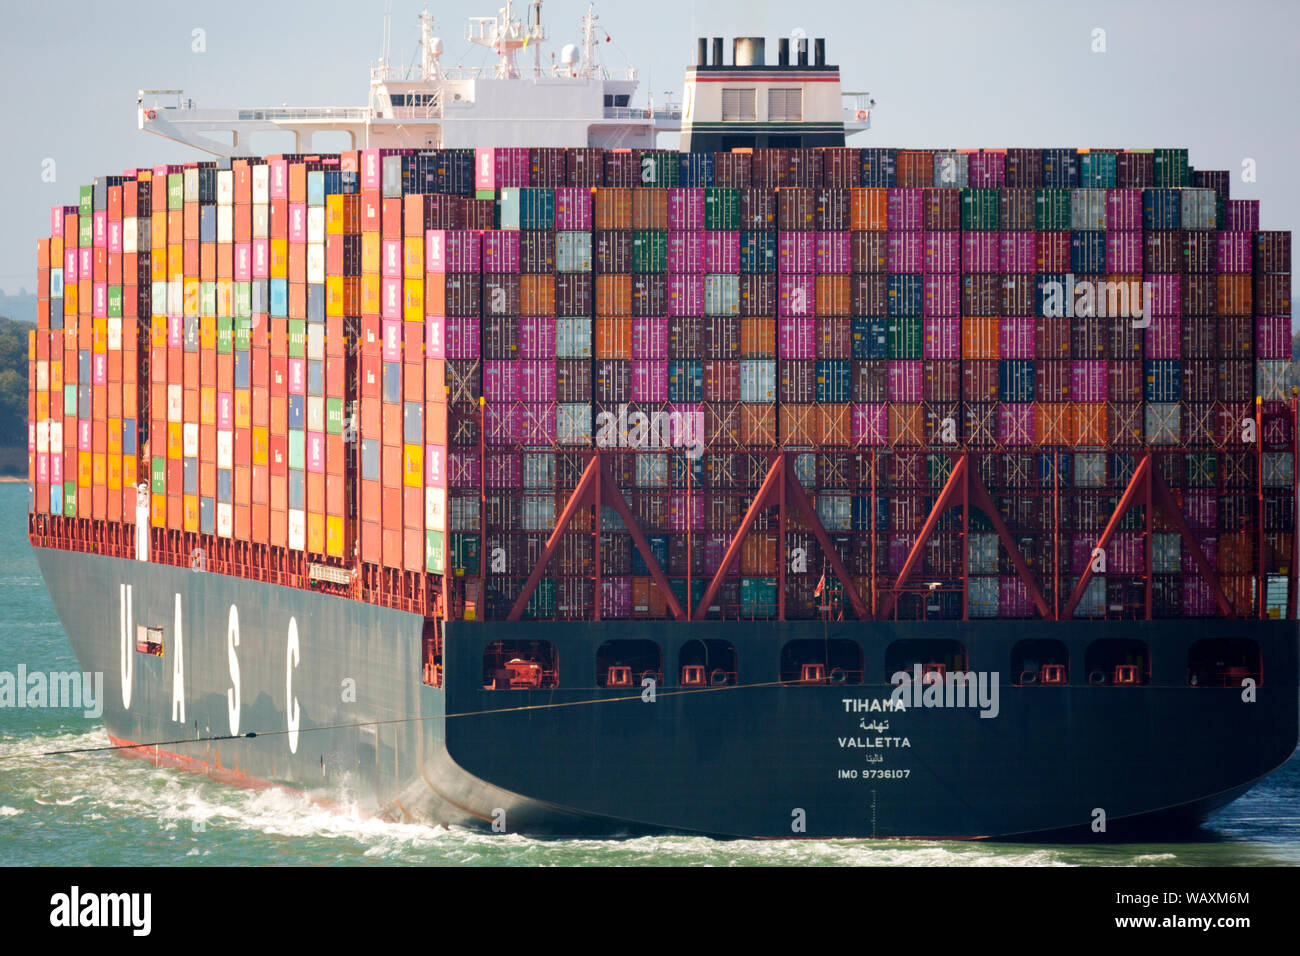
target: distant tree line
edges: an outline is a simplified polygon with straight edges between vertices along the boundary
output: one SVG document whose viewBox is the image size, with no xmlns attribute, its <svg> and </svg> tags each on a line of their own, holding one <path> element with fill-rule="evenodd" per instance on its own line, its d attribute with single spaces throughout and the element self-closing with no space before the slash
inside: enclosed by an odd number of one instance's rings
<svg viewBox="0 0 1300 956">
<path fill-rule="evenodd" d="M 0 317 L 0 447 L 27 447 L 27 409 L 28 387 L 27 377 L 28 333 L 32 328 L 30 324 Z"/>
</svg>

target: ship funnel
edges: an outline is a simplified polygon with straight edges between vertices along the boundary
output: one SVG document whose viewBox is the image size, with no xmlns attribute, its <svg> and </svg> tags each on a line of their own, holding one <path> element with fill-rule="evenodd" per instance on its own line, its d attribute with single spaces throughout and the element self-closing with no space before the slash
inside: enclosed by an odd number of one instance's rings
<svg viewBox="0 0 1300 956">
<path fill-rule="evenodd" d="M 743 66 L 754 66 L 761 67 L 765 65 L 765 40 L 761 37 L 738 37 L 733 40 L 733 65 L 738 67 Z"/>
<path fill-rule="evenodd" d="M 790 55 L 789 42 L 788 38 L 783 37 L 778 39 L 778 66 L 784 67 L 789 66 L 789 59 Z"/>
<path fill-rule="evenodd" d="M 819 67 L 825 66 L 825 42 L 824 38 L 816 38 L 814 42 L 814 51 L 815 65 Z"/>
<path fill-rule="evenodd" d="M 715 37 L 712 42 L 713 48 L 713 66 L 720 66 L 724 65 L 723 38 L 719 37 Z"/>
<path fill-rule="evenodd" d="M 808 66 L 808 42 L 806 37 L 801 37 L 797 39 L 797 66 Z"/>
<path fill-rule="evenodd" d="M 700 37 L 697 41 L 697 66 L 708 66 L 708 44 L 706 38 Z"/>
</svg>

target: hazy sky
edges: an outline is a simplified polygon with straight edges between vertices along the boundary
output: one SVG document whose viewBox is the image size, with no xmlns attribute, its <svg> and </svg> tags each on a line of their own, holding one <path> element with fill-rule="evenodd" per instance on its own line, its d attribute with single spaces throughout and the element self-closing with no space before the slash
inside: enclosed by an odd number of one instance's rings
<svg viewBox="0 0 1300 956">
<path fill-rule="evenodd" d="M 772 42 L 797 27 L 827 39 L 828 60 L 841 65 L 844 88 L 870 90 L 877 100 L 872 131 L 853 138 L 849 145 L 952 148 L 1013 146 L 1188 147 L 1193 167 L 1234 170 L 1233 197 L 1262 199 L 1262 228 L 1295 228 L 1300 222 L 1300 127 L 1295 120 L 1300 64 L 1294 48 L 1300 29 L 1300 3 L 1286 2 L 1040 0 L 1036 2 L 865 2 L 730 0 L 607 0 L 596 7 L 611 41 L 601 45 L 607 66 L 635 65 L 642 71 L 641 104 L 648 89 L 680 95 L 682 71 L 694 55 L 694 36 L 764 35 Z M 135 101 L 138 88 L 181 88 L 201 106 L 365 105 L 370 62 L 380 54 L 385 0 L 297 3 L 246 2 L 5 2 L 0 7 L 0 115 L 5 141 L 0 151 L 0 192 L 5 210 L 0 238 L 0 290 L 35 289 L 35 240 L 48 232 L 48 206 L 76 202 L 78 185 L 125 168 L 211 158 L 136 129 Z M 465 42 L 466 17 L 493 15 L 500 0 L 429 3 L 449 64 L 487 63 L 488 53 Z M 393 0 L 392 59 L 410 62 L 418 39 L 419 0 Z M 578 38 L 578 20 L 587 4 L 576 0 L 546 0 L 542 13 L 555 49 Z M 1242 183 L 1241 163 L 1253 158 L 1258 181 Z M 1093 52 L 1095 29 L 1105 30 L 1105 53 Z M 55 182 L 42 181 L 43 162 L 53 159 Z M 204 52 L 194 52 L 194 30 L 203 30 Z"/>
</svg>

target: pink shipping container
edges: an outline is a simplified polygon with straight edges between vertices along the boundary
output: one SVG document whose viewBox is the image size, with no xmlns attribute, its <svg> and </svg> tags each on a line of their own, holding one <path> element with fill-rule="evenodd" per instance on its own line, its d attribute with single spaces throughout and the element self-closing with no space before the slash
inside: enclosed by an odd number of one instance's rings
<svg viewBox="0 0 1300 956">
<path fill-rule="evenodd" d="M 64 234 L 63 230 L 64 224 L 63 206 L 52 206 L 50 214 L 50 228 L 51 238 L 62 238 Z"/>
<path fill-rule="evenodd" d="M 888 551 L 890 573 L 897 574 L 901 572 L 905 564 L 916 539 L 916 535 L 897 532 L 891 532 L 889 536 Z"/>
<path fill-rule="evenodd" d="M 927 359 L 956 360 L 961 359 L 961 320 L 957 318 L 924 318 L 923 323 L 923 357 Z M 1031 324 L 1031 339 L 1032 337 L 1032 319 Z"/>
<path fill-rule="evenodd" d="M 481 241 L 479 232 L 428 230 L 425 235 L 426 271 L 430 273 L 476 273 L 481 271 Z"/>
<path fill-rule="evenodd" d="M 1259 230 L 1259 200 L 1229 200 L 1225 201 L 1224 227 L 1227 231 L 1240 232 L 1253 232 Z"/>
<path fill-rule="evenodd" d="M 529 152 L 528 148 L 513 147 L 486 150 L 493 154 L 495 179 L 494 185 L 475 188 L 490 188 L 527 187 L 530 181 L 531 169 Z"/>
<path fill-rule="evenodd" d="M 1181 357 L 1182 338 L 1181 329 L 1181 319 L 1176 315 L 1157 313 L 1150 318 L 1150 325 L 1145 331 L 1145 358 L 1150 359 L 1177 359 Z"/>
<path fill-rule="evenodd" d="M 1139 231 L 1111 231 L 1106 233 L 1106 262 L 1108 271 L 1112 274 L 1137 274 L 1143 272 L 1143 234 Z"/>
<path fill-rule="evenodd" d="M 1006 154 L 1002 152 L 979 152 L 968 155 L 968 185 L 972 188 L 999 188 L 1004 186 L 1005 180 L 1004 175 Z"/>
<path fill-rule="evenodd" d="M 253 239 L 252 244 L 252 274 L 254 278 L 269 278 L 269 239 Z M 89 274 L 89 266 L 83 261 L 85 274 Z M 81 250 L 85 252 L 89 250 Z"/>
<path fill-rule="evenodd" d="M 447 450 L 444 445 L 436 444 L 426 444 L 425 449 L 425 485 L 429 488 L 445 488 L 447 484 L 447 477 L 446 464 Z"/>
<path fill-rule="evenodd" d="M 232 392 L 218 392 L 217 397 L 217 404 L 216 425 L 217 429 L 228 429 L 233 428 L 234 405 Z"/>
<path fill-rule="evenodd" d="M 888 366 L 888 397 L 891 402 L 916 403 L 923 400 L 923 363 L 918 360 L 890 360 Z"/>
<path fill-rule="evenodd" d="M 665 360 L 634 359 L 631 364 L 631 386 L 632 400 L 638 402 L 667 402 L 668 365 Z"/>
<path fill-rule="evenodd" d="M 703 274 L 706 270 L 706 234 L 702 232 L 669 232 L 668 237 L 668 269 L 670 273 L 696 275 Z"/>
<path fill-rule="evenodd" d="M 519 366 L 519 362 L 500 360 L 488 360 L 483 363 L 483 394 L 489 403 L 521 401 Z"/>
<path fill-rule="evenodd" d="M 927 233 L 927 271 L 940 272 L 963 271 L 969 273 L 995 273 L 1003 271 L 1001 251 L 1001 235 L 996 232 L 974 232 L 956 233 Z M 937 251 L 930 243 L 936 236 L 939 240 L 961 238 L 961 257 L 956 268 L 945 267 L 948 261 L 943 255 L 942 246 Z M 945 266 L 941 268 L 931 266 L 936 260 Z"/>
<path fill-rule="evenodd" d="M 1290 317 L 1260 317 L 1256 319 L 1256 328 L 1255 351 L 1257 359 L 1270 360 L 1282 360 L 1289 359 L 1291 355 Z"/>
<path fill-rule="evenodd" d="M 289 221 L 288 226 L 289 238 L 290 242 L 305 242 L 307 238 L 306 209 L 306 203 L 291 203 L 289 207 Z"/>
<path fill-rule="evenodd" d="M 1007 231 L 999 234 L 999 253 L 1000 271 L 1007 273 L 1018 274 L 1032 273 L 1036 271 L 1036 248 L 1035 233 L 1024 231 Z"/>
<path fill-rule="evenodd" d="M 519 444 L 520 424 L 522 409 L 512 399 L 507 403 L 495 402 L 489 398 L 484 413 L 485 442 L 490 445 L 510 445 Z"/>
<path fill-rule="evenodd" d="M 816 358 L 816 320 L 812 318 L 781 318 L 778 323 L 778 346 L 780 356 L 784 359 L 809 360 Z"/>
<path fill-rule="evenodd" d="M 609 578 L 602 578 L 601 583 L 600 608 L 602 618 L 615 619 L 631 618 L 632 600 L 631 577 L 622 576 Z"/>
<path fill-rule="evenodd" d="M 701 188 L 683 188 L 675 187 L 668 190 L 668 228 L 674 231 L 696 231 L 704 229 L 705 206 L 705 190 Z"/>
<path fill-rule="evenodd" d="M 1001 443 L 1009 445 L 1026 445 L 1033 444 L 1035 440 L 1035 408 L 1034 404 L 999 403 L 997 408 L 998 430 L 998 439 Z"/>
<path fill-rule="evenodd" d="M 1107 191 L 1106 203 L 1107 231 L 1142 231 L 1142 189 L 1111 189 Z"/>
<path fill-rule="evenodd" d="M 517 453 L 507 453 L 505 454 L 488 454 L 485 459 L 484 485 L 488 488 L 499 489 L 508 489 L 519 488 L 522 483 L 522 456 Z"/>
<path fill-rule="evenodd" d="M 811 275 L 780 275 L 778 285 L 779 294 L 778 313 L 781 317 L 797 316 L 813 316 L 815 309 L 815 277 Z"/>
<path fill-rule="evenodd" d="M 455 450 L 450 450 L 448 454 L 448 480 L 449 486 L 455 489 L 468 488 L 477 489 L 480 482 L 480 467 L 477 453 Z"/>
<path fill-rule="evenodd" d="M 887 272 L 892 273 L 922 273 L 925 249 L 925 233 L 919 232 L 889 232 L 887 243 Z"/>
<path fill-rule="evenodd" d="M 923 315 L 928 316 L 955 317 L 960 315 L 961 303 L 961 276 L 956 274 L 933 274 L 923 276 Z"/>
<path fill-rule="evenodd" d="M 1035 322 L 1034 318 L 1012 317 L 1004 317 L 999 320 L 999 358 L 1004 359 L 1035 359 Z"/>
<path fill-rule="evenodd" d="M 381 322 L 382 350 L 382 360 L 389 363 L 402 361 L 402 322 L 398 319 L 386 319 Z"/>
<path fill-rule="evenodd" d="M 520 235 L 519 231 L 494 230 L 482 233 L 482 270 L 487 273 L 510 274 L 520 272 Z"/>
<path fill-rule="evenodd" d="M 1199 574 L 1182 577 L 1182 611 L 1184 616 L 1191 617 L 1213 617 L 1218 615 L 1218 605 L 1209 584 Z"/>
<path fill-rule="evenodd" d="M 1017 576 L 1000 576 L 998 590 L 999 600 L 999 616 L 1004 617 L 1029 617 L 1037 614 L 1037 609 L 1029 594 L 1027 586 L 1023 580 Z"/>
<path fill-rule="evenodd" d="M 518 441 L 524 445 L 554 446 L 557 440 L 557 431 L 556 427 L 557 413 L 555 403 L 534 403 L 528 402 L 519 407 L 518 428 Z"/>
<path fill-rule="evenodd" d="M 234 248 L 234 277 L 236 281 L 250 281 L 252 277 L 251 268 L 252 242 L 246 243 L 235 243 Z"/>
<path fill-rule="evenodd" d="M 97 353 L 92 355 L 92 385 L 107 385 L 107 355 L 102 353 Z"/>
<path fill-rule="evenodd" d="M 1182 276 L 1173 274 L 1157 274 L 1145 276 L 1144 282 L 1151 282 L 1151 302 L 1147 304 L 1150 316 L 1155 317 L 1177 316 L 1181 314 L 1182 306 Z"/>
<path fill-rule="evenodd" d="M 889 232 L 902 231 L 919 231 L 923 229 L 924 217 L 923 191 L 918 188 L 890 188 L 887 193 L 887 224 Z"/>
<path fill-rule="evenodd" d="M 1253 266 L 1253 234 L 1248 232 L 1225 232 L 1216 233 L 1216 270 L 1222 273 L 1251 273 Z"/>
<path fill-rule="evenodd" d="M 713 231 L 701 234 L 705 237 L 705 272 L 717 274 L 736 274 L 740 272 L 740 233 L 735 231 Z"/>
<path fill-rule="evenodd" d="M 479 318 L 452 316 L 445 319 L 446 349 L 446 358 L 451 359 L 477 359 L 480 354 L 480 322 Z"/>
<path fill-rule="evenodd" d="M 925 232 L 923 271 L 927 273 L 958 273 L 962 271 L 962 233 L 955 231 Z M 990 250 L 995 250 L 995 243 L 991 241 L 987 243 Z M 990 264 L 995 260 L 995 254 L 989 257 Z M 985 271 L 969 269 L 966 271 Z M 995 234 L 987 233 L 990 238 Z"/>
<path fill-rule="evenodd" d="M 881 403 L 856 403 L 851 406 L 851 439 L 854 444 L 878 446 L 886 444 L 888 439 L 888 405 Z"/>
<path fill-rule="evenodd" d="M 1107 401 L 1108 382 L 1107 373 L 1107 360 L 1076 360 L 1071 362 L 1070 371 L 1070 399 L 1075 402 L 1098 403 Z"/>
<path fill-rule="evenodd" d="M 402 278 L 403 257 L 402 244 L 400 240 L 387 240 L 382 243 L 381 252 L 381 274 L 386 278 Z"/>
<path fill-rule="evenodd" d="M 668 286 L 668 315 L 677 317 L 702 315 L 704 310 L 704 275 L 670 275 Z"/>
<path fill-rule="evenodd" d="M 522 317 L 517 320 L 518 342 L 518 354 L 521 359 L 532 360 L 554 359 L 556 355 L 556 318 L 544 317 Z"/>
<path fill-rule="evenodd" d="M 92 275 L 93 267 L 93 249 L 83 247 L 78 250 L 78 275 L 82 278 L 88 278 Z"/>
<path fill-rule="evenodd" d="M 533 403 L 546 403 L 555 401 L 556 363 L 553 358 L 549 360 L 528 361 L 519 361 L 519 396 L 522 401 Z"/>
<path fill-rule="evenodd" d="M 381 184 L 381 174 L 380 153 L 378 149 L 368 149 L 362 151 L 361 174 L 362 188 L 366 190 L 380 189 Z M 283 198 L 287 193 L 287 174 L 279 178 L 282 185 L 277 186 L 276 161 L 271 164 L 270 198 Z M 276 196 L 279 190 L 281 195 Z"/>
<path fill-rule="evenodd" d="M 730 539 L 726 534 L 708 534 L 703 541 L 703 557 L 705 569 L 711 573 L 715 573 L 721 567 Z M 739 575 L 741 567 L 741 561 L 738 555 L 727 572 L 728 575 Z"/>
<path fill-rule="evenodd" d="M 820 274 L 845 274 L 852 271 L 851 241 L 849 232 L 820 232 L 816 234 L 816 271 Z"/>
<path fill-rule="evenodd" d="M 642 359 L 655 360 L 667 359 L 668 323 L 667 318 L 635 317 L 632 320 L 632 354 Z"/>
<path fill-rule="evenodd" d="M 1217 491 L 1210 489 L 1190 489 L 1183 492 L 1184 514 L 1192 530 L 1208 531 L 1213 532 L 1217 527 L 1218 500 Z"/>
<path fill-rule="evenodd" d="M 588 231 L 592 229 L 592 195 L 590 189 L 579 187 L 564 187 L 555 189 L 555 230 Z"/>
<path fill-rule="evenodd" d="M 813 274 L 816 270 L 817 237 L 815 233 L 804 231 L 782 231 L 778 237 L 778 271 L 782 273 L 795 274 Z"/>
<path fill-rule="evenodd" d="M 669 530 L 674 532 L 699 531 L 704 530 L 704 495 L 698 491 L 688 495 L 687 491 L 675 491 L 669 496 L 668 523 Z"/>
</svg>

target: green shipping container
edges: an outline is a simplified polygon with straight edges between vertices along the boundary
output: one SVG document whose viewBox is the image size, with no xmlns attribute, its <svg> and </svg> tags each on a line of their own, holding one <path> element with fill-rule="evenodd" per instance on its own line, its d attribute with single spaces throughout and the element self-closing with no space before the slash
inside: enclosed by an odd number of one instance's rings
<svg viewBox="0 0 1300 956">
<path fill-rule="evenodd" d="M 479 557 L 480 539 L 478 535 L 462 534 L 451 534 L 450 538 L 451 552 L 451 568 L 454 573 L 460 574 L 477 575 L 479 571 Z"/>
<path fill-rule="evenodd" d="M 167 207 L 169 211 L 182 209 L 184 192 L 183 174 L 175 173 L 167 175 Z"/>
<path fill-rule="evenodd" d="M 1108 152 L 1091 152 L 1079 154 L 1080 176 L 1080 188 L 1115 188 L 1117 184 L 1117 154 Z"/>
<path fill-rule="evenodd" d="M 647 152 L 641 156 L 641 185 L 648 187 L 671 188 L 680 186 L 681 162 L 680 154 L 674 150 L 670 152 Z"/>
<path fill-rule="evenodd" d="M 554 228 L 555 207 L 553 190 L 542 188 L 502 188 L 498 204 L 499 228 L 507 230 L 549 230 Z"/>
<path fill-rule="evenodd" d="M 221 354 L 228 354 L 232 351 L 234 338 L 233 329 L 233 319 L 229 317 L 217 317 L 217 351 Z"/>
<path fill-rule="evenodd" d="M 234 318 L 234 346 L 236 350 L 246 351 L 250 349 L 251 317 L 242 316 Z"/>
<path fill-rule="evenodd" d="M 890 318 L 888 326 L 888 358 L 893 359 L 922 359 L 923 320 L 919 317 L 908 318 Z"/>
<path fill-rule="evenodd" d="M 78 225 L 78 246 L 81 248 L 90 248 L 93 244 L 93 220 L 90 214 L 84 214 L 79 218 Z"/>
<path fill-rule="evenodd" d="M 288 352 L 290 358 L 305 358 L 306 332 L 306 321 L 299 319 L 289 319 L 288 324 L 289 341 Z"/>
<path fill-rule="evenodd" d="M 122 318 L 122 286 L 118 285 L 109 285 L 107 292 L 107 317 L 112 318 Z"/>
<path fill-rule="evenodd" d="M 935 489 L 942 489 L 948 480 L 953 466 L 953 460 L 949 455 L 929 454 L 927 458 L 927 470 L 930 486 Z"/>
<path fill-rule="evenodd" d="M 93 211 L 93 185 L 80 186 L 79 199 L 79 216 L 84 217 L 88 217 L 92 215 Z"/>
<path fill-rule="evenodd" d="M 746 610 L 758 612 L 774 610 L 777 604 L 777 581 L 773 578 L 741 578 L 741 599 L 742 607 Z"/>
<path fill-rule="evenodd" d="M 326 398 L 326 430 L 328 434 L 343 435 L 343 398 Z"/>
<path fill-rule="evenodd" d="M 1193 185 L 1191 171 L 1188 159 L 1188 149 L 1155 149 L 1154 154 L 1154 185 L 1158 188 L 1188 187 Z"/>
<path fill-rule="evenodd" d="M 667 271 L 667 234 L 662 231 L 643 230 L 635 233 L 633 240 L 633 271 L 637 273 L 661 273 Z"/>
<path fill-rule="evenodd" d="M 153 494 L 162 495 L 166 493 L 165 481 L 166 467 L 166 458 L 158 457 L 151 458 L 151 490 Z"/>
<path fill-rule="evenodd" d="M 69 517 L 77 517 L 76 504 L 76 483 L 72 481 L 64 482 L 64 492 L 63 496 L 64 516 Z"/>
<path fill-rule="evenodd" d="M 556 583 L 554 579 L 544 579 L 539 580 L 537 587 L 531 595 L 524 613 L 526 618 L 554 618 L 556 611 Z"/>
<path fill-rule="evenodd" d="M 739 189 L 722 187 L 710 187 L 705 190 L 705 229 L 713 231 L 735 231 L 740 229 Z"/>
<path fill-rule="evenodd" d="M 215 315 L 217 312 L 216 282 L 201 282 L 200 287 L 200 311 L 202 315 Z"/>
<path fill-rule="evenodd" d="M 426 572 L 434 574 L 443 574 L 445 557 L 444 546 L 444 532 L 431 530 L 426 532 L 426 545 L 425 550 Z"/>
<path fill-rule="evenodd" d="M 1038 189 L 1035 195 L 1035 227 L 1037 231 L 1064 231 L 1070 229 L 1071 219 L 1071 210 L 1070 189 Z"/>
<path fill-rule="evenodd" d="M 305 468 L 305 432 L 300 429 L 288 429 L 288 465 L 289 469 L 301 470 Z"/>
<path fill-rule="evenodd" d="M 236 282 L 235 286 L 234 299 L 234 317 L 251 318 L 252 308 L 251 282 Z"/>
<path fill-rule="evenodd" d="M 999 229 L 999 217 L 1000 201 L 999 190 L 990 188 L 962 189 L 961 201 L 962 205 L 962 230 L 972 230 L 989 231 Z"/>
<path fill-rule="evenodd" d="M 1217 472 L 1218 456 L 1214 453 L 1189 453 L 1187 457 L 1187 483 L 1193 487 L 1217 487 Z"/>
</svg>

